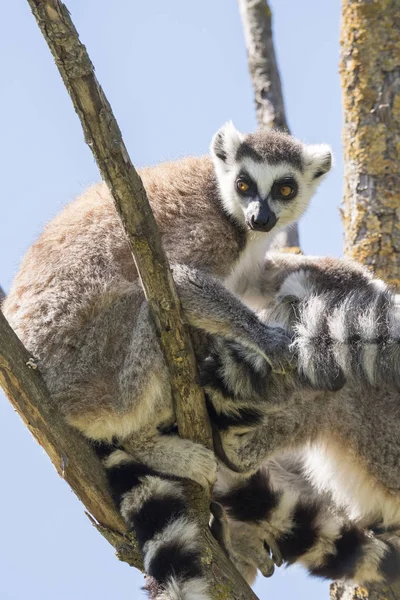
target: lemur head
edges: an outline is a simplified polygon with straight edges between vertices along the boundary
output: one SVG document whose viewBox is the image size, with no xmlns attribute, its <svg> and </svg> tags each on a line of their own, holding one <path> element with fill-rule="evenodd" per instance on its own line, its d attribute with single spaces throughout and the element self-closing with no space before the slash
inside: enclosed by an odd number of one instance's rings
<svg viewBox="0 0 400 600">
<path fill-rule="evenodd" d="M 332 154 L 328 145 L 306 145 L 287 134 L 274 130 L 265 130 L 243 136 L 230 121 L 222 127 L 214 136 L 211 145 L 211 151 L 223 204 L 226 211 L 242 224 L 254 231 L 269 232 L 277 225 L 283 227 L 298 220 L 306 209 L 317 186 L 332 166 Z"/>
</svg>

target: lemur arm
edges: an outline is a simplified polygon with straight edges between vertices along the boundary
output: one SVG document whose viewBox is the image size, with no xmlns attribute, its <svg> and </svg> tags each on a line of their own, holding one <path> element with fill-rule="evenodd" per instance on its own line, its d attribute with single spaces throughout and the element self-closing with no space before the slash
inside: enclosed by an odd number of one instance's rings
<svg viewBox="0 0 400 600">
<path fill-rule="evenodd" d="M 185 316 L 190 325 L 229 340 L 237 340 L 251 351 L 262 355 L 274 372 L 281 373 L 293 367 L 293 354 L 290 349 L 291 338 L 287 334 L 283 328 L 270 326 L 261 322 L 253 311 L 248 307 L 233 293 L 228 290 L 220 280 L 210 276 L 199 270 L 182 265 L 173 265 L 172 269 L 174 278 Z"/>
</svg>

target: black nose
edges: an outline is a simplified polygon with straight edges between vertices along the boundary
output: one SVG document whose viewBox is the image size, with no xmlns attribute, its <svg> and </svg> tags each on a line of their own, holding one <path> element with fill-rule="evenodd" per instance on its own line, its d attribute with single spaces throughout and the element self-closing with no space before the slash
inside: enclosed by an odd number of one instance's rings
<svg viewBox="0 0 400 600">
<path fill-rule="evenodd" d="M 253 230 L 267 232 L 271 230 L 277 224 L 277 219 L 274 213 L 270 212 L 267 216 L 263 217 L 252 215 L 250 219 L 250 225 Z"/>
</svg>

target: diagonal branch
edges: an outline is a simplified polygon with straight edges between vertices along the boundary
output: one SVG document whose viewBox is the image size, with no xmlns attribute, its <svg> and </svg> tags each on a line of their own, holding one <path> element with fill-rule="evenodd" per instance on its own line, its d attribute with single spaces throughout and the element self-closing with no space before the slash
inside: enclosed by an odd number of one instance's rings
<svg viewBox="0 0 400 600">
<path fill-rule="evenodd" d="M 281 81 L 274 48 L 272 28 L 272 14 L 267 0 L 238 0 L 239 9 L 242 21 L 246 46 L 249 70 L 254 91 L 257 121 L 260 128 L 275 128 L 289 131 L 284 105 Z M 288 229 L 279 233 L 275 239 L 275 246 L 281 248 L 298 248 L 300 244 L 297 223 Z"/>
</svg>

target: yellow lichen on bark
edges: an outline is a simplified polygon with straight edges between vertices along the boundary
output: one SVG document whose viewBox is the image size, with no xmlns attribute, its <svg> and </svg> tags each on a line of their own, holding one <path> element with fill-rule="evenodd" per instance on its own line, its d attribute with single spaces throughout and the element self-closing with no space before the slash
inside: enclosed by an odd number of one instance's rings
<svg viewBox="0 0 400 600">
<path fill-rule="evenodd" d="M 345 227 L 345 251 L 346 255 L 372 267 L 375 273 L 396 286 L 400 283 L 400 57 L 400 0 L 343 0 L 342 6 L 341 55 L 340 71 L 342 80 L 344 113 L 345 188 L 343 218 Z"/>
</svg>

